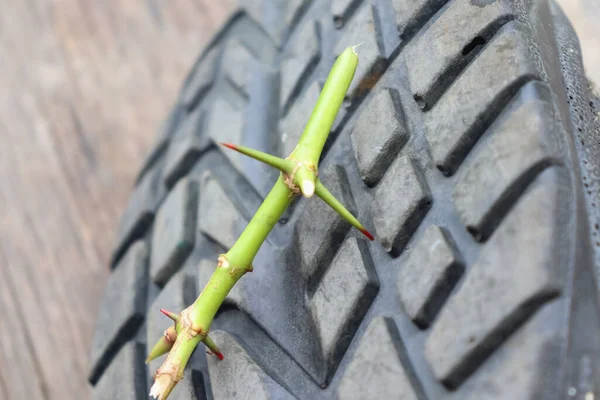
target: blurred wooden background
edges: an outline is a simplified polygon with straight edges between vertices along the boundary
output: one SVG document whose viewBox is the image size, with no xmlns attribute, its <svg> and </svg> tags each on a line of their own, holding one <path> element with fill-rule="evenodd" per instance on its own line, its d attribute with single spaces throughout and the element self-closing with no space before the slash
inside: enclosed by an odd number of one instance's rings
<svg viewBox="0 0 600 400">
<path fill-rule="evenodd" d="M 118 218 L 123 210 L 137 171 L 151 144 L 158 126 L 173 103 L 182 80 L 201 49 L 233 8 L 233 0 L 125 0 L 82 1 L 78 0 L 5 0 L 0 3 L 0 308 L 0 399 L 86 399 L 90 392 L 87 382 L 89 346 L 99 298 L 108 273 L 107 265 L 115 235 Z"/>
<path fill-rule="evenodd" d="M 90 391 L 87 380 L 89 346 L 100 294 L 108 272 L 107 267 L 118 219 L 124 207 L 137 171 L 152 141 L 159 124 L 172 104 L 183 78 L 202 47 L 233 8 L 235 0 L 111 0 L 88 2 L 77 0 L 2 1 L 0 23 L 0 399 L 88 399 Z M 595 0 L 559 0 L 579 32 L 590 77 L 600 84 L 600 4 Z"/>
</svg>

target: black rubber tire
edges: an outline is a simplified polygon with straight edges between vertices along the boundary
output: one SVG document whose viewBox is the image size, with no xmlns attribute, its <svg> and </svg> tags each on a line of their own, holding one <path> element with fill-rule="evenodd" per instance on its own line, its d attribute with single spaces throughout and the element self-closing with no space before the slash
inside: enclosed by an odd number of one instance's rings
<svg viewBox="0 0 600 400">
<path fill-rule="evenodd" d="M 554 2 L 543 0 L 301 0 L 268 2 L 249 0 L 230 19 L 196 63 L 142 170 L 122 222 L 92 347 L 90 380 L 96 399 L 146 398 L 152 374 L 162 360 L 144 365 L 144 356 L 171 322 L 159 313 L 159 307 L 179 311 L 192 302 L 214 269 L 217 255 L 231 246 L 277 177 L 276 172 L 215 144 L 218 140 L 236 143 L 285 156 L 295 144 L 336 55 L 346 46 L 361 43 L 359 69 L 326 147 L 320 170 L 322 180 L 377 236 L 369 243 L 318 199 L 298 200 L 278 224 L 255 259 L 254 270 L 237 284 L 215 320 L 211 335 L 226 357 L 222 362 L 197 350 L 172 398 L 179 399 L 329 399 L 523 399 L 596 398 L 600 393 L 600 324 L 597 287 L 600 280 L 600 138 L 598 105 L 585 78 L 575 32 Z"/>
</svg>

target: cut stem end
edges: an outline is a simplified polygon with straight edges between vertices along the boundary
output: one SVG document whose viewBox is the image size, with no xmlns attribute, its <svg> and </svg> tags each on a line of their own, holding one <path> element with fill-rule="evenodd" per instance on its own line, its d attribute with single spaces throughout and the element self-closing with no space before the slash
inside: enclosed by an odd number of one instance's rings
<svg viewBox="0 0 600 400">
<path fill-rule="evenodd" d="M 315 191 L 315 185 L 313 181 L 309 180 L 305 180 L 301 182 L 300 186 L 302 193 L 304 197 L 309 198 L 313 196 Z"/>
</svg>

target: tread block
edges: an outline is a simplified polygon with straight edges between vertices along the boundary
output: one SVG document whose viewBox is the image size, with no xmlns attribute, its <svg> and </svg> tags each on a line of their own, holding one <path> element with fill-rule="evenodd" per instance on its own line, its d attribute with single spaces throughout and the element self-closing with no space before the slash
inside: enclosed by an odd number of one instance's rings
<svg viewBox="0 0 600 400">
<path fill-rule="evenodd" d="M 376 185 L 409 138 L 409 133 L 405 125 L 404 116 L 400 104 L 400 100 L 397 90 L 385 88 L 374 95 L 367 105 L 363 108 L 355 124 L 351 134 L 352 144 L 361 179 L 369 186 Z"/>
<path fill-rule="evenodd" d="M 202 194 L 198 206 L 198 228 L 201 233 L 220 244 L 226 251 L 232 247 L 241 231 L 245 222 L 244 218 L 231 201 L 224 190 L 216 179 L 209 175 L 203 178 L 200 191 Z"/>
<path fill-rule="evenodd" d="M 391 0 L 392 6 L 395 12 L 396 20 L 401 39 L 404 40 L 408 40 L 416 30 L 434 15 L 439 8 L 449 0 Z"/>
<path fill-rule="evenodd" d="M 204 110 L 198 109 L 187 115 L 181 124 L 181 126 L 172 136 L 166 158 L 163 175 L 165 185 L 169 188 L 173 187 L 179 178 L 187 174 L 201 155 L 211 143 L 203 133 L 203 129 L 205 118 L 205 114 Z"/>
<path fill-rule="evenodd" d="M 399 271 L 397 281 L 397 291 L 407 313 L 412 320 L 422 328 L 427 328 L 445 301 L 464 270 L 464 265 L 456 247 L 448 232 L 437 226 L 430 226 L 417 243 L 410 251 L 404 264 Z"/>
<path fill-rule="evenodd" d="M 285 57 L 281 65 L 281 88 L 280 103 L 281 109 L 285 111 L 292 100 L 297 94 L 301 90 L 301 86 L 314 66 L 315 67 L 320 58 L 319 25 L 316 21 L 311 21 L 303 25 L 292 43 L 290 52 Z"/>
<path fill-rule="evenodd" d="M 318 383 L 324 382 L 325 367 L 319 354 L 315 351 L 314 322 L 309 307 L 305 306 L 307 294 L 295 261 L 287 257 L 274 259 L 264 255 L 279 251 L 265 242 L 256 256 L 254 273 L 248 274 L 236 284 L 228 294 L 222 308 L 223 320 L 230 320 L 231 314 L 237 315 L 235 327 L 228 325 L 227 330 L 243 338 L 246 344 L 254 343 L 249 349 L 261 349 L 260 354 L 253 353 L 261 360 L 269 365 L 269 370 L 278 369 L 277 380 L 289 388 L 297 388 L 291 370 L 279 363 L 276 359 L 283 361 L 278 354 L 285 352 L 291 357 L 288 361 L 307 372 Z M 204 289 L 216 266 L 216 259 L 201 260 L 198 269 L 198 290 Z M 265 334 L 270 338 L 268 346 L 259 345 L 255 342 L 258 332 L 249 327 L 247 333 L 238 316 L 252 321 L 261 327 Z M 282 269 L 283 264 L 289 266 Z M 228 313 L 232 309 L 239 310 Z M 271 350 L 267 347 L 277 347 Z M 274 362 L 279 366 L 274 368 Z M 226 359 L 228 354 L 224 352 Z M 285 372 L 280 371 L 282 367 Z"/>
<path fill-rule="evenodd" d="M 551 105 L 541 101 L 534 101 L 523 104 L 492 130 L 490 139 L 482 150 L 476 154 L 459 178 L 454 190 L 453 197 L 457 211 L 462 221 L 478 241 L 487 239 L 513 203 L 530 182 L 545 168 L 553 162 L 552 156 L 558 153 L 552 141 L 554 128 L 554 113 Z"/>
<path fill-rule="evenodd" d="M 375 193 L 370 211 L 378 237 L 384 249 L 394 256 L 398 256 L 409 241 L 431 206 L 432 200 L 430 190 L 420 169 L 412 162 L 408 156 L 401 156 L 394 161 L 384 176 Z"/>
<path fill-rule="evenodd" d="M 514 22 L 509 22 L 450 87 L 429 114 L 425 122 L 426 128 L 426 137 L 430 145 L 434 162 L 445 175 L 452 175 L 483 132 L 521 85 L 537 76 L 536 69 L 531 60 L 526 41 Z"/>
<path fill-rule="evenodd" d="M 239 38 L 232 38 L 228 42 L 224 51 L 223 60 L 223 69 L 227 77 L 233 84 L 237 88 L 247 96 L 248 94 L 248 87 L 250 64 L 254 59 L 254 58 L 248 49 Z"/>
<path fill-rule="evenodd" d="M 285 157 L 289 156 L 295 148 L 307 122 L 318 99 L 322 88 L 321 84 L 314 80 L 299 100 L 293 106 L 288 114 L 282 122 L 281 149 L 281 155 Z"/>
<path fill-rule="evenodd" d="M 243 135 L 244 121 L 245 120 L 243 107 L 237 106 L 221 98 L 214 99 L 208 120 L 207 131 L 207 135 L 216 143 L 224 142 L 226 143 L 241 144 Z M 239 171 L 243 170 L 242 154 L 234 151 L 225 151 L 224 154 Z"/>
<path fill-rule="evenodd" d="M 140 400 L 147 399 L 146 374 L 144 363 L 143 345 L 133 342 L 128 342 L 119 352 L 96 386 L 93 390 L 92 399 L 97 400 L 129 399 Z"/>
<path fill-rule="evenodd" d="M 392 35 L 386 34 L 382 34 L 383 30 L 379 25 L 380 21 L 376 21 L 374 14 L 374 10 L 370 4 L 366 4 L 360 8 L 349 22 L 346 31 L 335 47 L 334 53 L 337 56 L 343 52 L 347 47 L 356 45 L 362 43 L 359 50 L 360 58 L 354 78 L 348 90 L 348 98 L 359 97 L 367 93 L 376 83 L 384 72 L 386 65 L 386 61 L 400 44 L 397 32 Z M 387 26 L 385 32 L 390 31 Z M 395 31 L 395 25 L 391 28 Z"/>
<path fill-rule="evenodd" d="M 111 262 L 113 269 L 124 254 L 131 243 L 141 238 L 145 235 L 153 220 L 155 215 L 155 211 L 166 190 L 161 181 L 162 169 L 162 165 L 156 165 L 153 169 L 147 172 L 135 188 L 129 199 L 126 209 L 120 221 L 117 234 L 116 249 L 113 255 Z"/>
<path fill-rule="evenodd" d="M 351 225 L 320 199 L 309 199 L 295 227 L 296 239 L 302 260 L 301 272 L 304 277 L 310 282 L 317 280 L 324 267 L 332 260 L 335 253 L 342 243 L 346 234 L 349 230 Z M 351 212 L 356 215 L 353 197 L 350 193 L 348 179 L 345 171 L 341 165 L 328 165 L 320 171 L 320 178 L 325 186 Z"/>
<path fill-rule="evenodd" d="M 217 61 L 219 57 L 221 48 L 219 46 L 215 46 L 208 50 L 194 68 L 192 74 L 188 77 L 181 94 L 181 101 L 188 110 L 194 107 L 215 81 Z"/>
<path fill-rule="evenodd" d="M 172 312 L 178 313 L 187 307 L 189 302 L 198 294 L 195 291 L 195 278 L 186 270 L 182 270 L 173 276 L 153 302 L 147 311 L 146 338 L 146 353 L 149 354 L 153 347 L 162 336 L 167 328 L 173 325 L 173 321 L 168 318 L 161 313 L 159 309 L 165 309 Z M 163 358 L 161 357 L 151 361 L 148 365 L 148 370 L 153 374 L 163 362 Z M 187 298 L 192 296 L 192 299 Z"/>
<path fill-rule="evenodd" d="M 194 247 L 198 193 L 198 183 L 184 178 L 174 187 L 158 211 L 155 220 L 152 240 L 151 263 L 150 269 L 152 280 L 159 285 L 164 285 L 183 264 Z"/>
<path fill-rule="evenodd" d="M 339 399 L 358 400 L 373 398 L 373 391 L 376 387 L 377 398 L 384 399 L 413 400 L 419 399 L 404 367 L 400 357 L 401 338 L 394 322 L 391 318 L 383 317 L 376 317 L 369 324 L 348 366 L 341 379 L 337 393 Z"/>
<path fill-rule="evenodd" d="M 378 291 L 379 284 L 365 241 L 350 237 L 344 243 L 339 250 L 312 297 L 310 305 L 320 339 L 324 358 L 330 374 L 335 370 Z"/>
<path fill-rule="evenodd" d="M 146 298 L 148 278 L 148 252 L 143 241 L 138 241 L 131 246 L 110 276 L 106 285 L 97 317 L 91 351 L 91 370 L 89 379 L 92 384 L 96 383 L 115 354 L 124 343 L 132 338 L 143 322 L 146 305 Z"/>
<path fill-rule="evenodd" d="M 237 340 L 229 334 L 223 331 L 218 330 L 211 333 L 211 337 L 225 356 L 224 360 L 219 361 L 214 355 L 206 355 L 212 391 L 214 400 L 244 399 L 253 400 L 267 400 L 274 399 L 291 400 L 295 398 L 270 377 L 251 357 Z"/>
<path fill-rule="evenodd" d="M 495 1 L 483 6 L 475 4 L 470 0 L 454 0 L 438 19 L 419 37 L 406 48 L 405 57 L 411 91 L 416 101 L 422 109 L 429 109 L 438 100 L 442 93 L 476 54 L 477 46 L 485 45 L 502 24 L 513 18 L 513 14 L 511 8 L 507 2 L 500 0 Z"/>
<path fill-rule="evenodd" d="M 286 4 L 283 20 L 287 29 L 289 29 L 296 24 L 294 23 L 299 20 L 302 13 L 307 9 L 310 4 L 312 0 L 285 0 L 283 4 Z"/>
<path fill-rule="evenodd" d="M 505 343 L 501 348 L 488 359 L 483 367 L 475 373 L 471 379 L 467 381 L 462 389 L 463 399 L 468 400 L 480 400 L 485 392 L 485 398 L 491 400 L 519 399 L 564 398 L 558 394 L 561 380 L 557 373 L 557 369 L 548 367 L 559 363 L 563 356 L 561 352 L 562 330 L 557 324 L 557 317 L 561 312 L 560 308 L 555 308 L 559 304 L 553 303 L 547 305 L 511 337 Z"/>
<path fill-rule="evenodd" d="M 434 324 L 425 344 L 425 355 L 436 377 L 450 387 L 457 387 L 488 355 L 544 302 L 560 293 L 564 278 L 561 271 L 562 255 L 569 251 L 565 243 L 569 238 L 565 235 L 560 235 L 566 228 L 559 224 L 561 208 L 566 206 L 558 198 L 565 193 L 560 190 L 565 184 L 559 181 L 557 170 L 548 170 L 535 185 L 521 199 L 481 251 L 479 258 L 468 272 L 461 287 L 448 301 Z M 561 245 L 556 242 L 560 237 Z"/>
<path fill-rule="evenodd" d="M 300 18 L 301 14 L 310 4 L 311 0 L 274 0 L 269 1 L 261 0 L 239 0 L 239 3 L 257 23 L 259 23 L 272 39 L 278 47 L 281 47 L 290 30 Z"/>
<path fill-rule="evenodd" d="M 152 169 L 157 160 L 162 156 L 169 146 L 171 137 L 178 128 L 180 122 L 182 111 L 177 105 L 170 111 L 168 116 L 162 123 L 151 150 L 144 161 L 141 169 L 136 179 L 136 184 L 138 184 L 147 172 Z"/>
</svg>

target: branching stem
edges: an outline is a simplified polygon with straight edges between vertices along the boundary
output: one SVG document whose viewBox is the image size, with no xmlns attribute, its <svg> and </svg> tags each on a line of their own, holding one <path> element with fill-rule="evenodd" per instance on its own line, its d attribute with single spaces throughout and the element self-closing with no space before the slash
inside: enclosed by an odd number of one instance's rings
<svg viewBox="0 0 600 400">
<path fill-rule="evenodd" d="M 174 327 L 170 328 L 156 345 L 149 356 L 148 361 L 169 351 L 168 357 L 156 372 L 150 395 L 165 400 L 178 381 L 182 379 L 184 369 L 193 351 L 200 342 L 204 343 L 211 352 L 222 360 L 224 356 L 208 335 L 213 319 L 229 292 L 242 276 L 253 269 L 252 264 L 258 250 L 295 196 L 301 193 L 306 197 L 311 197 L 315 193 L 343 217 L 372 240 L 373 238 L 353 215 L 326 189 L 318 178 L 318 164 L 322 150 L 355 72 L 359 60 L 353 48 L 347 48 L 336 60 L 315 107 L 296 148 L 288 158 L 284 159 L 241 146 L 230 144 L 223 145 L 283 171 L 270 192 L 232 248 L 225 254 L 219 256 L 216 270 L 194 303 L 179 314 L 161 310 L 167 316 L 175 322 Z"/>
</svg>

